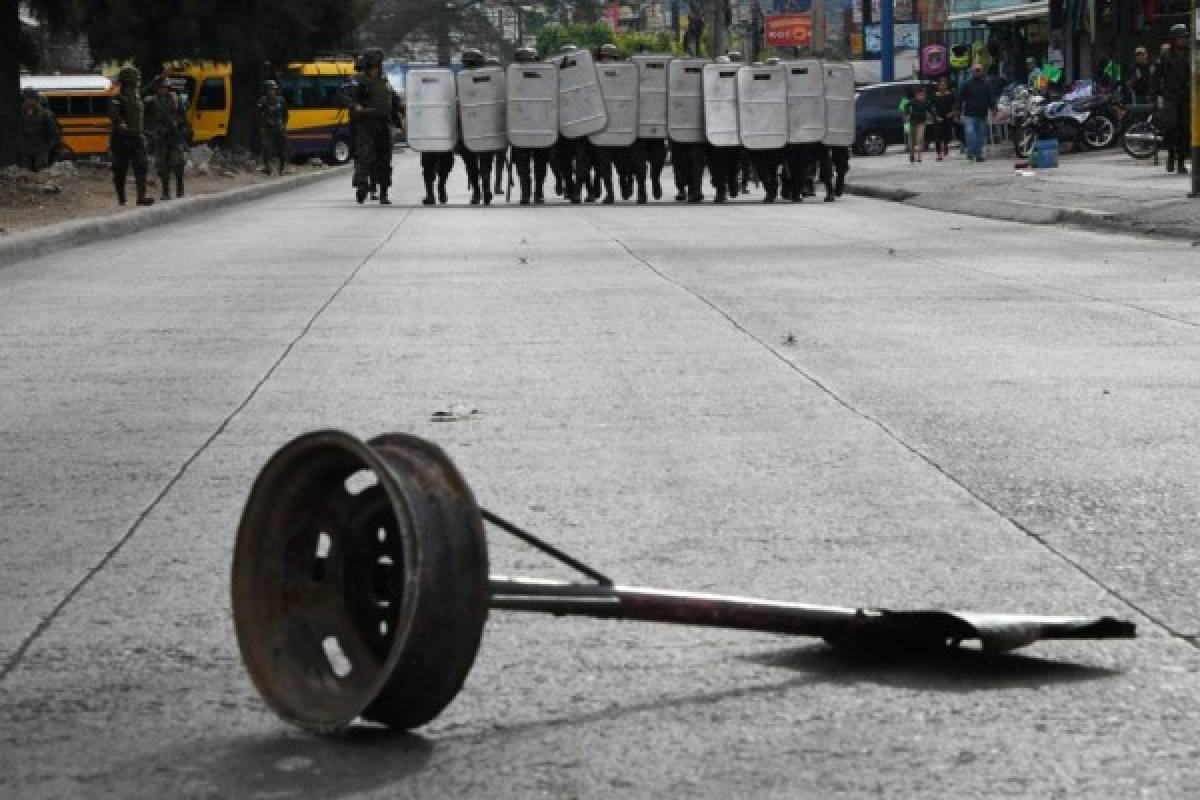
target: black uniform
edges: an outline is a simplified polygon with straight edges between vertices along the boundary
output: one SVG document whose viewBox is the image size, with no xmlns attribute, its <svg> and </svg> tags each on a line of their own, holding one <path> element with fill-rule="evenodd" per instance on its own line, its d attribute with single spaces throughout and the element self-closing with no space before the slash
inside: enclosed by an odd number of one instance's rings
<svg viewBox="0 0 1200 800">
<path fill-rule="evenodd" d="M 1187 49 L 1174 48 L 1162 61 L 1158 76 L 1157 96 L 1162 99 L 1162 115 L 1165 139 L 1168 149 L 1168 172 L 1174 168 L 1173 160 L 1177 160 L 1179 172 L 1186 172 L 1185 161 L 1191 150 L 1190 133 L 1191 103 L 1191 76 L 1190 55 Z"/>
<path fill-rule="evenodd" d="M 661 138 L 638 138 L 631 149 L 631 157 L 637 192 L 637 203 L 647 203 L 646 177 L 648 172 L 651 182 L 651 189 L 655 200 L 662 197 L 661 176 L 666 160 L 666 141 Z"/>
</svg>

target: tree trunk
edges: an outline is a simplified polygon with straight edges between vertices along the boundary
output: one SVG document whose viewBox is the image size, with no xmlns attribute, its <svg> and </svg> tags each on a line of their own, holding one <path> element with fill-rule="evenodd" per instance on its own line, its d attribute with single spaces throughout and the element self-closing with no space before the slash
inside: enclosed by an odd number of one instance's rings
<svg viewBox="0 0 1200 800">
<path fill-rule="evenodd" d="M 20 111 L 20 45 L 21 27 L 18 10 L 18 0 L 0 0 L 0 167 L 17 163 L 19 159 Z"/>
<path fill-rule="evenodd" d="M 257 150 L 257 118 L 256 105 L 260 92 L 263 76 L 262 60 L 255 54 L 249 57 L 242 57 L 233 59 L 232 90 L 233 94 L 228 142 L 230 149 L 252 151 Z"/>
</svg>

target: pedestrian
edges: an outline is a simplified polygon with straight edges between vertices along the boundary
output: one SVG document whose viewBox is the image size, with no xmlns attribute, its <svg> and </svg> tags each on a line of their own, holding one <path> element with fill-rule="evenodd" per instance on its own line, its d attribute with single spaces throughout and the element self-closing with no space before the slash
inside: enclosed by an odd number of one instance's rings
<svg viewBox="0 0 1200 800">
<path fill-rule="evenodd" d="M 983 73 L 983 66 L 976 62 L 971 69 L 971 77 L 963 87 L 960 93 L 960 109 L 963 120 L 966 140 L 968 161 L 983 162 L 988 114 L 996 108 L 996 102 Z"/>
<path fill-rule="evenodd" d="M 264 96 L 260 98 L 257 104 L 259 120 L 261 155 L 265 174 L 270 175 L 272 161 L 278 162 L 278 174 L 283 175 L 288 151 L 287 134 L 289 115 L 287 104 L 278 91 L 278 84 L 273 80 L 266 80 L 264 84 Z"/>
<path fill-rule="evenodd" d="M 1171 51 L 1164 57 L 1157 83 L 1156 104 L 1161 111 L 1164 122 L 1164 135 L 1168 148 L 1166 171 L 1187 174 L 1185 162 L 1190 153 L 1191 141 L 1190 133 L 1191 117 L 1191 58 L 1189 50 L 1189 30 L 1186 24 L 1179 23 L 1170 27 Z"/>
<path fill-rule="evenodd" d="M 1154 66 L 1150 62 L 1147 48 L 1140 46 L 1134 50 L 1134 63 L 1129 76 L 1125 83 L 1129 103 L 1139 105 L 1152 103 L 1155 74 Z"/>
<path fill-rule="evenodd" d="M 925 144 L 925 131 L 931 112 L 931 106 L 924 86 L 918 86 L 908 106 L 907 115 L 910 132 L 910 150 L 909 154 L 910 162 L 921 162 Z"/>
<path fill-rule="evenodd" d="M 175 178 L 176 196 L 181 199 L 184 195 L 184 179 L 185 155 L 188 145 L 187 123 L 183 105 L 165 77 L 159 75 L 153 83 L 155 91 L 145 99 L 147 129 L 151 136 L 155 164 L 160 183 L 162 200 L 169 200 L 171 196 L 171 177 Z"/>
<path fill-rule="evenodd" d="M 954 137 L 954 130 L 956 113 L 956 99 L 954 93 L 950 90 L 948 78 L 944 76 L 939 79 L 931 105 L 934 120 L 933 129 L 937 162 L 949 157 L 949 143 Z"/>
<path fill-rule="evenodd" d="M 27 88 L 22 91 L 19 161 L 20 166 L 31 171 L 37 171 L 45 168 L 49 165 L 52 152 L 59 138 L 57 125 L 50 113 L 41 105 L 39 93 L 35 89 Z"/>
<path fill-rule="evenodd" d="M 137 206 L 151 206 L 155 201 L 146 194 L 148 161 L 145 134 L 145 106 L 138 92 L 140 85 L 140 72 L 136 67 L 122 67 L 118 74 L 119 91 L 110 101 L 109 114 L 112 125 L 110 144 L 114 185 L 119 205 L 126 205 L 126 180 L 129 168 L 133 168 L 137 197 Z"/>
<path fill-rule="evenodd" d="M 378 202 L 382 205 L 390 205 L 389 190 L 392 184 L 392 124 L 400 121 L 399 101 L 383 72 L 383 50 L 372 47 L 363 53 L 362 62 L 364 69 L 355 79 L 350 100 L 355 123 L 355 163 L 352 181 L 357 202 L 362 205 L 373 187 L 378 187 Z"/>
</svg>

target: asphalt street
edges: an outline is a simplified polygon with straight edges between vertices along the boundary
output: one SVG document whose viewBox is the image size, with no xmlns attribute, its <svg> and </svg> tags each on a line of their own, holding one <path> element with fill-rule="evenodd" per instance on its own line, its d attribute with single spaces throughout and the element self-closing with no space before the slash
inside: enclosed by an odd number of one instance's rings
<svg viewBox="0 0 1200 800">
<path fill-rule="evenodd" d="M 1182 243 L 976 219 L 852 196 L 832 204 L 467 206 L 461 163 L 451 178 L 452 206 L 423 208 L 415 155 L 397 156 L 396 207 L 355 206 L 346 177 L 0 270 L 0 797 L 116 797 L 780 797 L 1181 797 L 1200 794 L 1200 601 L 1194 588 L 1200 561 L 1200 252 Z M 627 583 L 844 605 L 1117 615 L 1139 623 L 1138 640 L 1042 643 L 1017 653 L 884 658 L 841 653 L 818 641 L 742 632 L 494 613 L 464 691 L 438 720 L 407 736 L 365 726 L 332 738 L 292 730 L 266 709 L 239 662 L 228 600 L 233 535 L 251 482 L 266 459 L 294 435 L 328 426 L 365 436 L 401 430 L 436 440 L 458 464 L 481 502 Z M 493 536 L 494 572 L 566 577 L 542 557 Z"/>
</svg>

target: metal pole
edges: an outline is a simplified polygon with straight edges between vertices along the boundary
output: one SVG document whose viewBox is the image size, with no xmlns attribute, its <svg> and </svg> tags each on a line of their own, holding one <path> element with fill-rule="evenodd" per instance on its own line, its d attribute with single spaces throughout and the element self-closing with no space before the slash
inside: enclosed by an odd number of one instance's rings
<svg viewBox="0 0 1200 800">
<path fill-rule="evenodd" d="M 1191 28 L 1192 38 L 1190 50 L 1191 54 L 1191 188 L 1189 198 L 1200 199 L 1200 173 L 1197 169 L 1197 164 L 1200 157 L 1200 14 L 1196 0 L 1192 0 L 1191 15 Z"/>
<path fill-rule="evenodd" d="M 893 0 L 881 0 L 880 6 L 881 48 L 881 81 L 886 82 L 894 81 L 894 13 Z"/>
</svg>

